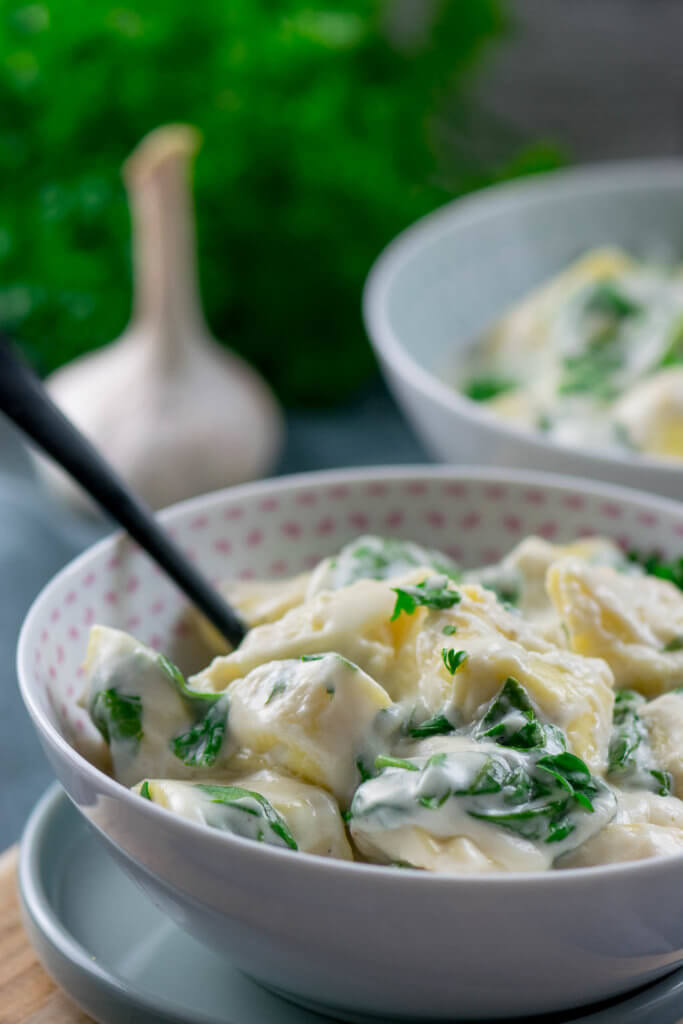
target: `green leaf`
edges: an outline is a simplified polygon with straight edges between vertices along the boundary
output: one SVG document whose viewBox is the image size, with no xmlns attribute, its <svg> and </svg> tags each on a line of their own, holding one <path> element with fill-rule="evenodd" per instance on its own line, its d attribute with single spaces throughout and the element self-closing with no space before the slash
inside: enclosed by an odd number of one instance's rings
<svg viewBox="0 0 683 1024">
<path fill-rule="evenodd" d="M 660 770 L 657 766 L 649 742 L 648 732 L 640 717 L 639 710 L 646 703 L 646 699 L 635 691 L 621 690 L 616 692 L 613 714 L 613 722 L 608 751 L 608 775 L 613 776 L 621 787 L 631 789 L 644 789 L 656 792 L 660 795 L 668 795 L 672 792 L 673 778 L 670 773 Z"/>
<path fill-rule="evenodd" d="M 419 767 L 410 761 L 401 758 L 384 755 L 379 755 L 375 761 L 375 770 L 380 771 L 385 768 L 392 767 L 400 768 L 410 771 L 420 771 Z"/>
<path fill-rule="evenodd" d="M 462 650 L 456 651 L 452 648 L 442 648 L 441 654 L 443 662 L 448 672 L 453 675 L 466 660 L 468 656 L 466 651 Z"/>
<path fill-rule="evenodd" d="M 397 595 L 395 606 L 391 617 L 391 621 L 395 620 L 403 611 L 412 615 L 418 606 L 423 606 L 434 609 L 442 609 L 449 608 L 461 601 L 461 595 L 449 586 L 448 582 L 442 582 L 440 577 L 431 577 L 414 586 L 408 586 L 401 588 L 392 588 Z"/>
<path fill-rule="evenodd" d="M 140 696 L 131 696 L 120 694 L 116 687 L 96 692 L 89 711 L 93 722 L 107 743 L 118 742 L 132 743 L 137 747 L 144 734 L 142 726 L 143 707 Z"/>
<path fill-rule="evenodd" d="M 486 402 L 502 394 L 516 390 L 519 386 L 519 382 L 512 378 L 492 374 L 472 376 L 463 384 L 462 391 L 470 399 L 477 402 Z"/>
<path fill-rule="evenodd" d="M 585 303 L 584 309 L 588 314 L 599 315 L 618 320 L 639 314 L 642 310 L 642 306 L 620 291 L 613 282 L 605 281 L 594 286 Z"/>
<path fill-rule="evenodd" d="M 298 846 L 285 821 L 268 800 L 258 792 L 252 791 L 233 785 L 225 786 L 205 784 L 197 784 L 197 788 L 207 794 L 214 803 L 226 805 L 253 816 L 261 815 L 268 827 L 293 850 L 297 850 Z M 258 805 L 255 809 L 254 802 Z"/>
<path fill-rule="evenodd" d="M 683 591 L 683 556 L 669 560 L 663 559 L 656 553 L 645 555 L 632 551 L 627 556 L 629 560 L 642 566 L 645 572 L 656 577 L 667 580 Z"/>
<path fill-rule="evenodd" d="M 445 715 L 439 714 L 427 720 L 416 726 L 409 728 L 409 735 L 414 738 L 423 738 L 441 734 L 446 734 L 454 731 L 454 727 Z"/>
<path fill-rule="evenodd" d="M 215 763 L 222 747 L 227 729 L 228 699 L 224 694 L 220 701 L 212 706 L 201 720 L 185 732 L 173 738 L 170 742 L 171 749 L 176 757 L 188 766 L 209 767 Z"/>
<path fill-rule="evenodd" d="M 356 766 L 361 779 L 361 783 L 362 783 L 373 777 L 372 772 L 366 768 L 365 764 L 362 758 L 358 758 L 356 761 Z"/>
<path fill-rule="evenodd" d="M 149 784 L 148 780 L 144 780 L 141 785 L 140 792 L 140 796 L 147 800 L 152 801 L 151 792 L 150 794 Z"/>
<path fill-rule="evenodd" d="M 683 634 L 678 634 L 671 639 L 663 648 L 663 651 L 669 653 L 683 650 Z"/>
<path fill-rule="evenodd" d="M 270 693 L 265 702 L 264 706 L 269 705 L 274 698 L 279 695 L 285 692 L 287 688 L 287 683 L 283 680 L 276 682 L 272 688 Z"/>
<path fill-rule="evenodd" d="M 192 702 L 216 703 L 221 698 L 222 694 L 195 690 L 188 686 L 187 681 L 178 667 L 169 659 L 164 654 L 158 654 L 157 659 L 158 665 L 181 696 Z"/>
<path fill-rule="evenodd" d="M 560 731 L 550 723 L 545 724 L 540 721 L 524 687 L 514 677 L 508 677 L 499 693 L 494 697 L 480 722 L 474 726 L 474 735 L 479 739 L 487 738 L 493 740 L 500 745 L 522 750 L 542 749 L 546 748 L 551 751 L 561 750 L 566 744 Z"/>
<path fill-rule="evenodd" d="M 655 769 L 649 772 L 658 784 L 656 791 L 657 794 L 663 796 L 668 796 L 672 793 L 673 783 L 673 777 L 671 773 Z"/>
<path fill-rule="evenodd" d="M 454 635 L 457 631 L 457 626 L 453 624 L 446 624 L 442 630 L 442 634 L 447 635 Z"/>
</svg>

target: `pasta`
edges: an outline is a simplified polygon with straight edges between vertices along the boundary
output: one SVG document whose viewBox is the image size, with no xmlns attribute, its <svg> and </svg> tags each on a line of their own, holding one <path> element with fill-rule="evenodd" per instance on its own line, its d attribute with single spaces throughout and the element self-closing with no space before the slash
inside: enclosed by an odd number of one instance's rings
<svg viewBox="0 0 683 1024">
<path fill-rule="evenodd" d="M 240 647 L 229 652 L 216 640 L 217 655 L 208 667 L 187 679 L 173 663 L 119 630 L 99 625 L 91 630 L 85 667 L 86 687 L 81 699 L 107 744 L 111 774 L 142 797 L 199 824 L 290 850 L 456 874 L 550 870 L 683 852 L 683 594 L 672 581 L 649 575 L 607 539 L 595 538 L 557 545 L 530 536 L 497 565 L 461 572 L 445 555 L 396 538 L 360 537 L 307 574 L 290 580 L 223 585 L 251 627 Z"/>
</svg>

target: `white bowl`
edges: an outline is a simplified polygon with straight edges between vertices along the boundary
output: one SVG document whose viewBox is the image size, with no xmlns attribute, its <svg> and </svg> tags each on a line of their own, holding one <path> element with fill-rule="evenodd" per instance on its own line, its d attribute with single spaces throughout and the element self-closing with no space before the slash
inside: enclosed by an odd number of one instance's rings
<svg viewBox="0 0 683 1024">
<path fill-rule="evenodd" d="M 459 357 L 510 305 L 592 247 L 611 243 L 643 256 L 660 254 L 680 260 L 683 256 L 683 160 L 665 159 L 642 162 L 620 162 L 555 172 L 493 187 L 446 205 L 400 234 L 379 256 L 366 282 L 363 305 L 367 331 L 395 396 L 430 451 L 444 461 L 505 465 L 581 475 L 646 490 L 679 499 L 683 496 L 683 465 L 667 460 L 560 445 L 539 433 L 509 424 L 459 392 L 447 382 L 455 380 Z"/>
<path fill-rule="evenodd" d="M 22 695 L 57 776 L 112 854 L 175 921 L 263 983 L 297 1000 L 343 1014 L 386 1014 L 391 1020 L 526 1015 L 577 1006 L 618 994 L 660 976 L 683 961 L 683 856 L 603 867 L 538 874 L 456 878 L 295 854 L 194 825 L 135 795 L 95 768 L 77 750 L 87 742 L 89 723 L 75 703 L 88 626 L 97 620 L 121 627 L 187 663 L 194 658 L 184 626 L 182 596 L 129 540 L 118 534 L 96 545 L 62 571 L 40 594 L 29 613 L 19 640 L 18 667 Z M 497 558 L 529 532 L 560 540 L 594 532 L 615 536 L 623 545 L 673 556 L 683 548 L 683 505 L 583 481 L 508 471 L 423 467 L 320 473 L 249 485 L 185 502 L 162 516 L 181 544 L 211 577 L 298 573 L 363 530 L 390 533 L 442 548 L 470 566 Z"/>
</svg>

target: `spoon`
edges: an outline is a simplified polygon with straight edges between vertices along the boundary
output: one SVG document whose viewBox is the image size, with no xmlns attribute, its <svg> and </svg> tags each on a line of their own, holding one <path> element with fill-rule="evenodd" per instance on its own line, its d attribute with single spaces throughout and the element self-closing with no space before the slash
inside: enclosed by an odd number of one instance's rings
<svg viewBox="0 0 683 1024">
<path fill-rule="evenodd" d="M 133 494 L 99 452 L 61 411 L 50 398 L 39 379 L 19 355 L 8 338 L 0 333 L 0 409 L 42 449 L 62 466 L 87 492 L 159 565 L 174 581 L 192 602 L 235 648 L 246 634 L 246 626 L 235 611 L 183 555 L 156 521 L 151 510 Z"/>
</svg>

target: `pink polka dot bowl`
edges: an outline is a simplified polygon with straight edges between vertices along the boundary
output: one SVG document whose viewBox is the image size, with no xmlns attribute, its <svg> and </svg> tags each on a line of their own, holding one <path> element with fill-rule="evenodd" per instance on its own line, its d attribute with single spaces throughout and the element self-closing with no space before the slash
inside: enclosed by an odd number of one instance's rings
<svg viewBox="0 0 683 1024">
<path fill-rule="evenodd" d="M 188 627 L 183 597 L 130 540 L 118 533 L 93 547 L 58 574 L 39 595 L 28 615 L 19 640 L 18 663 L 21 693 L 60 783 L 114 857 L 180 926 L 218 951 L 258 981 L 302 1003 L 354 1020 L 383 1016 L 396 1021 L 521 1016 L 570 1008 L 617 995 L 661 976 L 683 962 L 683 856 L 551 873 L 454 877 L 318 858 L 256 843 L 190 823 L 133 794 L 92 765 L 86 756 L 96 734 L 77 704 L 88 629 L 96 621 L 123 628 L 173 657 L 189 672 L 207 660 Z M 609 534 L 625 547 L 677 556 L 683 549 L 683 504 L 585 481 L 516 471 L 426 467 L 356 470 L 306 475 L 247 485 L 191 500 L 164 512 L 160 518 L 189 556 L 212 578 L 289 575 L 304 570 L 362 531 L 401 536 L 443 549 L 468 566 L 494 560 L 531 532 L 557 541 L 590 534 Z"/>
</svg>

